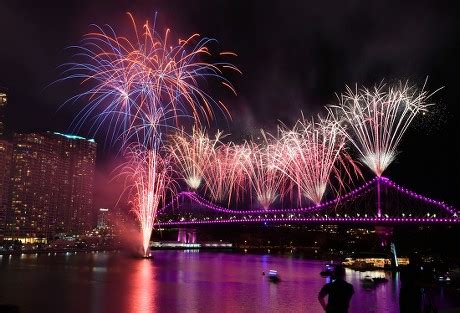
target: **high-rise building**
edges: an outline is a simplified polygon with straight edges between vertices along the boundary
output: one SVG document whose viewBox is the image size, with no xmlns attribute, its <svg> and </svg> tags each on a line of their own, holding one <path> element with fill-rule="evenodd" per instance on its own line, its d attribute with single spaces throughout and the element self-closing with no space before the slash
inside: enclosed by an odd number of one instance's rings
<svg viewBox="0 0 460 313">
<path fill-rule="evenodd" d="M 12 144 L 4 140 L 0 140 L 0 239 L 3 235 L 5 230 L 6 222 L 6 218 L 7 208 L 9 207 L 10 177 L 11 173 L 12 157 Z"/>
<path fill-rule="evenodd" d="M 7 96 L 6 91 L 4 91 L 1 87 L 0 89 L 0 137 L 4 135 L 5 131 L 5 111 L 7 103 Z"/>
<path fill-rule="evenodd" d="M 97 228 L 101 229 L 108 228 L 109 225 L 108 220 L 108 216 L 109 210 L 106 208 L 100 208 L 98 214 L 97 224 Z"/>
<path fill-rule="evenodd" d="M 92 229 L 93 223 L 93 204 L 94 176 L 96 152 L 96 142 L 81 137 L 49 132 L 45 133 L 17 134 L 13 135 L 13 168 L 11 178 L 11 205 L 6 215 L 6 233 L 5 238 L 9 237 L 27 242 L 45 241 L 58 233 L 69 233 L 80 234 Z"/>
<path fill-rule="evenodd" d="M 64 138 L 64 149 L 69 152 L 70 159 L 69 166 L 68 179 L 70 186 L 68 208 L 67 212 L 64 210 L 59 210 L 67 215 L 56 218 L 58 223 L 57 228 L 63 229 L 67 233 L 76 233 L 80 234 L 92 229 L 94 225 L 93 194 L 94 194 L 94 178 L 96 154 L 96 144 L 93 139 L 88 140 L 78 136 L 72 136 L 56 133 L 54 134 Z"/>
</svg>

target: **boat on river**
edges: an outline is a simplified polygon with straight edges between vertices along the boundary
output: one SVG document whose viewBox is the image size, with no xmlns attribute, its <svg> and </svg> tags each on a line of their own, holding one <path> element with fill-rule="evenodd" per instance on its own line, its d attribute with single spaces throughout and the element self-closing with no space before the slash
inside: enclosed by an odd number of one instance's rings
<svg viewBox="0 0 460 313">
<path fill-rule="evenodd" d="M 326 277 L 333 276 L 335 268 L 335 265 L 331 263 L 332 264 L 326 264 L 324 268 L 320 273 L 321 276 Z"/>
<path fill-rule="evenodd" d="M 268 278 L 270 282 L 277 283 L 280 281 L 280 278 L 277 271 L 275 270 L 269 270 L 268 274 Z"/>
</svg>

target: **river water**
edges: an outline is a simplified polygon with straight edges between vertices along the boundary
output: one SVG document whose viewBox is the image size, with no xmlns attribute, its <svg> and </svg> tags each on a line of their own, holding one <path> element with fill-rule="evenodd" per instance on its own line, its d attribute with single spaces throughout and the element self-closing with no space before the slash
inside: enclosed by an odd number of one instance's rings
<svg viewBox="0 0 460 313">
<path fill-rule="evenodd" d="M 173 251 L 155 251 L 153 260 L 131 258 L 121 253 L 108 252 L 48 254 L 13 256 L 0 256 L 0 304 L 12 304 L 18 306 L 21 312 L 226 312 L 322 312 L 317 299 L 318 292 L 326 280 L 319 275 L 324 265 L 322 261 L 313 261 L 281 256 L 244 254 L 223 252 Z M 371 272 L 363 273 L 347 270 L 346 279 L 354 285 L 355 293 L 351 302 L 350 312 L 398 312 L 399 279 L 397 275 L 380 272 Z M 390 282 L 371 288 L 364 288 L 360 281 L 365 275 L 378 276 L 386 276 Z M 270 283 L 262 273 L 274 268 L 278 271 L 282 280 L 279 284 Z"/>
</svg>

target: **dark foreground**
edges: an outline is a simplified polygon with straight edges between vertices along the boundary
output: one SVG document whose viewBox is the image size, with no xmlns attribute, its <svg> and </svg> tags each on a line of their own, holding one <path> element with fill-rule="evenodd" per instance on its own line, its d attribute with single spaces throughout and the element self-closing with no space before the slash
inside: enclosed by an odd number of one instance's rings
<svg viewBox="0 0 460 313">
<path fill-rule="evenodd" d="M 21 312 L 290 312 L 322 312 L 316 295 L 326 280 L 319 275 L 325 262 L 312 261 L 267 255 L 246 255 L 233 253 L 174 251 L 154 251 L 154 260 L 129 258 L 121 253 L 77 253 L 0 256 L 0 305 L 9 304 L 18 306 Z M 376 272 L 363 273 L 347 270 L 347 280 L 354 285 L 355 294 L 352 300 L 350 312 L 398 312 L 399 274 Z M 441 308 L 455 306 L 456 291 L 435 290 L 433 298 Z M 367 275 L 388 277 L 389 282 L 364 288 L 361 280 Z M 281 282 L 277 284 L 271 283 L 261 273 L 276 269 L 281 277 Z"/>
</svg>

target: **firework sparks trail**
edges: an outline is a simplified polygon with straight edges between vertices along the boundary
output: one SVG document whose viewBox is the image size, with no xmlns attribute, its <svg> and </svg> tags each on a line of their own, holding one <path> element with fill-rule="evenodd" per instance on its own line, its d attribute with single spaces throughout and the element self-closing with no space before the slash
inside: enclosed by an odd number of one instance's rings
<svg viewBox="0 0 460 313">
<path fill-rule="evenodd" d="M 96 31 L 86 34 L 80 46 L 69 47 L 77 51 L 74 57 L 81 62 L 65 63 L 64 79 L 58 80 L 77 79 L 90 89 L 66 101 L 74 102 L 82 98 L 88 103 L 74 119 L 73 126 L 78 130 L 88 119 L 92 119 L 91 130 L 97 132 L 104 124 L 108 124 L 108 134 L 113 134 L 111 138 L 105 138 L 112 143 L 120 140 L 124 146 L 133 141 L 151 140 L 155 136 L 159 127 L 171 127 L 178 124 L 180 117 L 191 116 L 196 124 L 200 124 L 201 119 L 209 121 L 214 117 L 214 109 L 218 108 L 226 116 L 231 116 L 222 102 L 211 97 L 204 89 L 200 88 L 200 82 L 211 79 L 217 80 L 225 87 L 235 92 L 230 82 L 222 76 L 224 70 L 240 71 L 230 63 L 205 61 L 214 58 L 210 51 L 209 45 L 216 41 L 194 34 L 186 39 L 179 39 L 176 44 L 171 38 L 171 33 L 168 28 L 163 35 L 156 31 L 154 23 L 147 21 L 139 28 L 132 15 L 128 13 L 132 23 L 132 33 L 123 36 L 117 35 L 110 26 L 102 27 L 94 26 Z M 235 54 L 228 52 L 221 52 L 219 58 Z"/>
<path fill-rule="evenodd" d="M 155 23 L 145 22 L 140 28 L 130 14 L 132 25 L 132 34 L 119 37 L 111 27 L 96 27 L 96 31 L 87 34 L 77 49 L 76 57 L 85 61 L 78 63 L 68 63 L 64 79 L 77 79 L 90 88 L 69 100 L 73 102 L 85 98 L 88 104 L 75 116 L 74 127 L 79 128 L 88 120 L 92 119 L 91 130 L 98 131 L 104 124 L 108 124 L 107 141 L 121 143 L 129 160 L 125 172 L 132 181 L 130 188 L 135 199 L 137 216 L 141 224 L 145 253 L 159 203 L 163 201 L 174 185 L 170 157 L 178 164 L 182 177 L 189 187 L 195 190 L 204 182 L 206 192 L 216 201 L 239 199 L 246 193 L 254 191 L 260 205 L 266 209 L 279 197 L 296 190 L 298 202 L 303 195 L 316 204 L 320 203 L 328 187 L 334 188 L 331 183 L 332 176 L 342 187 L 353 172 L 361 173 L 344 148 L 347 138 L 358 151 L 363 162 L 379 177 L 396 157 L 398 145 L 415 116 L 427 110 L 429 94 L 405 83 L 395 87 L 378 86 L 371 89 L 348 89 L 340 98 L 340 105 L 328 108 L 335 118 L 307 121 L 303 118 L 291 129 L 281 127 L 279 137 L 261 144 L 246 142 L 240 145 L 234 143 L 222 144 L 220 132 L 210 140 L 200 128 L 202 119 L 209 124 L 217 109 L 230 117 L 227 108 L 200 87 L 202 81 L 213 78 L 234 93 L 234 87 L 222 76 L 225 69 L 240 71 L 231 64 L 205 61 L 214 59 L 209 46 L 214 40 L 206 38 L 200 39 L 198 33 L 176 42 L 172 40 L 169 28 L 163 35 L 156 31 Z M 183 117 L 191 117 L 196 126 L 190 137 L 183 131 L 172 136 L 167 158 L 161 157 L 160 148 L 163 129 L 176 128 Z M 231 54 L 223 51 L 222 56 Z"/>
<path fill-rule="evenodd" d="M 336 120 L 345 123 L 345 134 L 353 145 L 358 151 L 362 160 L 377 176 L 381 176 L 384 171 L 394 160 L 398 153 L 397 148 L 404 134 L 415 117 L 420 113 L 426 112 L 429 106 L 434 105 L 427 102 L 428 98 L 432 95 L 427 93 L 423 87 L 420 91 L 406 82 L 395 86 L 380 85 L 370 89 L 364 88 L 352 90 L 349 86 L 340 99 L 340 105 L 328 108 L 334 113 Z"/>
<path fill-rule="evenodd" d="M 223 201 L 227 196 L 228 198 L 232 188 L 233 165 L 232 159 L 234 156 L 234 152 L 231 144 L 227 144 L 218 146 L 213 150 L 207 166 L 203 173 L 205 180 L 205 187 L 207 192 L 214 201 Z"/>
<path fill-rule="evenodd" d="M 277 156 L 278 160 L 277 168 L 290 178 L 296 184 L 299 195 L 297 197 L 300 201 L 302 194 L 316 204 L 320 203 L 328 185 L 331 185 L 331 175 L 333 175 L 342 187 L 346 183 L 340 168 L 346 169 L 345 173 L 348 178 L 352 175 L 352 171 L 348 170 L 351 166 L 359 174 L 359 170 L 354 163 L 348 156 L 344 150 L 346 138 L 342 133 L 340 124 L 330 118 L 325 119 L 321 119 L 317 122 L 311 121 L 307 121 L 303 118 L 296 123 L 293 129 L 281 129 L 281 139 L 284 149 L 280 150 Z"/>
<path fill-rule="evenodd" d="M 222 134 L 220 131 L 216 134 L 214 139 L 210 139 L 206 134 L 204 130 L 194 127 L 191 136 L 183 131 L 177 133 L 171 136 L 171 142 L 168 147 L 168 151 L 175 161 L 180 170 L 179 170 L 181 177 L 191 189 L 196 190 L 200 187 L 203 179 L 203 173 L 213 155 Z"/>
<path fill-rule="evenodd" d="M 64 78 L 59 80 L 77 79 L 86 87 L 86 91 L 70 99 L 66 103 L 84 99 L 87 103 L 74 119 L 73 126 L 77 132 L 87 121 L 91 120 L 90 130 L 96 132 L 107 124 L 106 141 L 113 143 L 121 143 L 122 153 L 129 159 L 124 172 L 131 181 L 130 190 L 136 205 L 134 210 L 141 225 L 144 253 L 146 253 L 159 202 L 163 201 L 173 181 L 170 175 L 171 169 L 169 158 L 162 157 L 159 148 L 162 143 L 162 132 L 171 128 L 176 129 L 182 117 L 191 117 L 194 124 L 200 125 L 202 119 L 208 123 L 214 116 L 214 108 L 220 110 L 225 117 L 230 116 L 228 111 L 222 102 L 213 98 L 200 86 L 202 82 L 212 79 L 218 82 L 235 93 L 234 89 L 229 81 L 223 77 L 223 72 L 229 70 L 240 71 L 230 63 L 207 61 L 220 59 L 228 55 L 236 55 L 229 52 L 221 52 L 219 56 L 212 56 L 210 46 L 215 40 L 194 34 L 186 39 L 179 39 L 176 44 L 171 38 L 171 33 L 168 28 L 163 35 L 156 31 L 155 18 L 153 23 L 147 21 L 139 28 L 133 16 L 128 13 L 132 23 L 132 33 L 120 36 L 109 26 L 103 27 L 95 26 L 95 31 L 87 34 L 79 46 L 70 47 L 77 51 L 75 57 L 79 62 L 65 64 Z"/>
<path fill-rule="evenodd" d="M 253 151 L 250 142 L 246 141 L 242 144 L 236 144 L 232 143 L 233 153 L 232 157 L 229 161 L 230 178 L 232 179 L 231 184 L 231 191 L 234 197 L 235 202 L 241 202 L 244 198 L 247 195 L 250 200 L 252 198 L 251 177 L 252 176 L 248 175 L 246 169 L 252 166 L 252 159 Z"/>
<path fill-rule="evenodd" d="M 262 132 L 263 143 L 258 144 L 253 141 L 247 141 L 242 144 L 213 142 L 204 164 L 202 172 L 206 193 L 215 201 L 222 202 L 226 200 L 230 203 L 233 198 L 237 203 L 248 194 L 250 199 L 254 191 L 258 202 L 265 210 L 278 198 L 283 199 L 290 192 L 292 201 L 294 191 L 298 192 L 297 198 L 299 202 L 303 194 L 315 203 L 320 203 L 328 185 L 331 185 L 331 175 L 339 184 L 339 188 L 345 187 L 345 181 L 355 174 L 360 175 L 360 171 L 346 151 L 345 146 L 346 139 L 339 123 L 329 117 L 318 122 L 306 121 L 303 117 L 291 130 L 285 127 L 280 129 L 278 138 Z M 196 171 L 188 170 L 190 178 Z M 179 160 L 185 159 L 180 155 Z M 187 163 L 182 161 L 183 166 Z"/>
<path fill-rule="evenodd" d="M 277 167 L 277 159 L 276 157 L 279 150 L 282 149 L 281 145 L 272 138 L 268 139 L 266 134 L 262 131 L 262 136 L 265 141 L 261 144 L 257 144 L 253 142 L 247 143 L 250 147 L 250 162 L 245 162 L 242 164 L 246 173 L 248 174 L 252 187 L 256 195 L 258 202 L 266 211 L 270 206 L 278 197 L 283 196 L 286 177 Z"/>
<path fill-rule="evenodd" d="M 133 200 L 133 210 L 140 224 L 144 257 L 148 252 L 150 239 L 153 227 L 156 221 L 157 211 L 160 204 L 165 204 L 165 200 L 168 194 L 175 194 L 175 187 L 172 178 L 172 167 L 168 158 L 161 157 L 158 149 L 146 150 L 141 146 L 128 147 L 126 155 L 128 161 L 123 167 L 123 175 L 127 178 L 128 184 L 127 188 Z"/>
<path fill-rule="evenodd" d="M 237 200 L 241 198 L 244 192 L 247 180 L 247 175 L 245 175 L 241 162 L 247 161 L 248 150 L 246 145 L 237 145 L 232 142 L 215 146 L 203 173 L 206 193 L 208 193 L 213 200 L 221 202 L 227 199 L 229 205 L 233 195 Z"/>
</svg>

